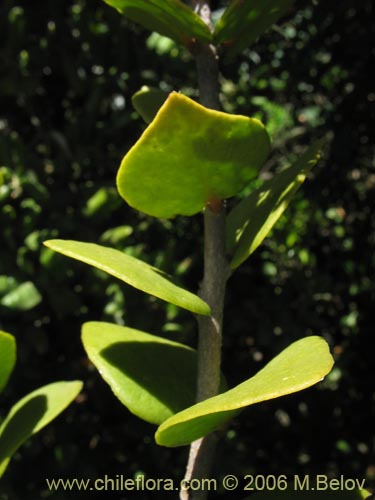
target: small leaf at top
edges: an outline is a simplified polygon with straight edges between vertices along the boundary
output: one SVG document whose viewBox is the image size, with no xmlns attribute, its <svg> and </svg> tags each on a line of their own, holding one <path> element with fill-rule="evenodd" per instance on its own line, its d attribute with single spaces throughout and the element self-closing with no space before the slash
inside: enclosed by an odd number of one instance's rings
<svg viewBox="0 0 375 500">
<path fill-rule="evenodd" d="M 254 42 L 262 34 L 281 18 L 288 10 L 295 0 L 232 0 L 230 4 L 218 22 L 214 34 L 214 43 L 218 45 L 222 45 L 225 50 L 224 54 L 228 60 Z"/>
<path fill-rule="evenodd" d="M 333 363 L 326 341 L 320 337 L 310 336 L 295 342 L 285 349 L 254 376 L 241 384 L 219 395 L 201 402 L 173 416 L 161 424 L 155 436 L 157 444 L 172 447 L 186 445 L 212 432 L 220 427 L 246 406 L 296 392 L 309 387 L 322 380 L 325 375 L 331 370 Z"/>
<path fill-rule="evenodd" d="M 133 207 L 150 215 L 158 217 L 173 217 L 177 215 L 192 215 L 202 210 L 206 204 L 213 200 L 220 200 L 234 195 L 242 189 L 248 181 L 256 177 L 269 152 L 270 140 L 264 127 L 258 120 L 242 116 L 229 114 L 208 109 L 185 96 L 172 92 L 155 117 L 138 141 L 124 157 L 117 176 L 117 184 L 120 195 Z"/>
<path fill-rule="evenodd" d="M 199 40 L 205 42 L 210 42 L 212 38 L 211 32 L 208 27 L 192 9 L 179 0 L 104 0 L 106 3 L 115 8 L 131 20 L 140 24 L 151 31 L 155 31 L 176 41 L 188 46 L 195 40 Z"/>
<path fill-rule="evenodd" d="M 13 370 L 15 364 L 16 358 L 16 342 L 14 336 L 0 330 L 0 393 L 6 385 L 10 375 Z"/>
<path fill-rule="evenodd" d="M 160 108 L 167 98 L 169 94 L 168 93 L 157 88 L 146 86 L 144 86 L 132 96 L 132 103 L 134 107 L 148 125 L 153 120 Z"/>
<path fill-rule="evenodd" d="M 20 446 L 32 435 L 39 431 L 59 414 L 76 398 L 82 387 L 82 382 L 78 381 L 67 382 L 63 381 L 50 384 L 34 391 L 23 398 L 13 406 L 0 427 L 0 478 L 5 471 L 11 457 Z"/>
<path fill-rule="evenodd" d="M 130 256 L 118 250 L 95 244 L 68 240 L 49 240 L 43 243 L 55 251 L 72 258 L 88 264 L 108 273 L 113 276 L 138 289 L 171 303 L 198 314 L 206 315 L 210 315 L 210 309 L 208 305 L 196 295 L 174 284 L 164 272 L 136 258 Z"/>
<path fill-rule="evenodd" d="M 171 416 L 194 403 L 196 392 L 197 366 L 197 355 L 196 351 L 182 344 L 175 342 L 134 329 L 103 322 L 88 322 L 83 325 L 82 332 L 82 341 L 89 358 L 99 371 L 104 380 L 108 383 L 116 396 L 132 413 L 150 423 L 159 424 Z M 225 390 L 225 385 L 223 380 L 223 390 Z"/>
<path fill-rule="evenodd" d="M 228 253 L 234 253 L 230 266 L 235 269 L 252 254 L 261 243 L 286 209 L 293 196 L 305 179 L 311 168 L 318 162 L 323 144 L 323 139 L 313 144 L 292 166 L 276 175 L 244 199 L 228 214 L 226 228 L 226 245 Z"/>
</svg>

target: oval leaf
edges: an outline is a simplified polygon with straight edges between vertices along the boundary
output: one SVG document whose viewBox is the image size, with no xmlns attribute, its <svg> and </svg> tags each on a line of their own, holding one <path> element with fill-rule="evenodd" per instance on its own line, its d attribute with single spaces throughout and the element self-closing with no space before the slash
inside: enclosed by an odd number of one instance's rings
<svg viewBox="0 0 375 500">
<path fill-rule="evenodd" d="M 196 391 L 197 361 L 197 355 L 196 351 L 182 344 L 167 340 L 141 331 L 104 322 L 90 322 L 83 325 L 82 334 L 82 341 L 88 356 L 120 401 L 134 414 L 150 423 L 159 424 L 171 416 L 194 403 Z"/>
<path fill-rule="evenodd" d="M 261 243 L 286 209 L 290 201 L 305 179 L 311 168 L 318 162 L 323 144 L 322 140 L 313 144 L 297 162 L 287 169 L 276 175 L 240 202 L 228 215 L 226 229 L 226 245 L 228 254 L 235 252 L 230 265 L 233 270 L 249 257 Z"/>
<path fill-rule="evenodd" d="M 156 31 L 163 35 L 188 46 L 196 39 L 206 42 L 210 42 L 212 38 L 211 32 L 207 26 L 193 10 L 179 0 L 103 0 L 109 5 L 115 8 L 126 16 L 126 17 L 152 31 Z"/>
<path fill-rule="evenodd" d="M 240 52 L 254 42 L 263 33 L 281 18 L 288 10 L 294 2 L 294 0 L 232 0 L 231 4 L 226 10 L 218 22 L 214 34 L 214 44 L 221 45 L 225 48 L 225 56 L 228 59 Z"/>
<path fill-rule="evenodd" d="M 132 103 L 134 107 L 139 114 L 147 124 L 151 123 L 155 117 L 160 108 L 166 100 L 169 94 L 168 93 L 157 88 L 147 86 L 143 86 L 141 89 L 132 96 Z"/>
<path fill-rule="evenodd" d="M 138 289 L 171 303 L 198 314 L 209 315 L 211 310 L 208 305 L 197 296 L 174 284 L 165 273 L 140 260 L 125 254 L 118 250 L 90 243 L 81 242 L 66 240 L 49 240 L 43 243 L 48 247 L 60 253 L 77 260 L 81 261 L 104 271 L 113 276 Z"/>
<path fill-rule="evenodd" d="M 215 430 L 230 419 L 240 410 L 246 406 L 296 392 L 311 386 L 321 380 L 332 369 L 333 361 L 326 341 L 320 337 L 312 336 L 300 340 L 292 344 L 278 355 L 253 377 L 230 390 L 224 393 L 201 402 L 173 416 L 167 420 L 159 427 L 155 437 L 158 444 L 171 447 L 185 445 Z"/>
<path fill-rule="evenodd" d="M 0 393 L 6 385 L 10 375 L 13 370 L 15 364 L 16 358 L 16 342 L 14 337 L 6 332 L 0 331 Z"/>
<path fill-rule="evenodd" d="M 268 155 L 270 147 L 269 137 L 263 125 L 258 120 L 242 116 L 228 114 L 208 109 L 180 94 L 173 92 L 160 109 L 154 120 L 124 158 L 118 172 L 117 183 L 120 194 L 131 206 L 150 215 L 158 217 L 172 217 L 178 214 L 185 215 L 192 215 L 202 210 L 208 202 L 233 196 L 244 187 L 248 181 L 255 177 Z"/>
<path fill-rule="evenodd" d="M 27 395 L 14 405 L 0 427 L 0 477 L 4 472 L 11 457 L 20 446 L 32 435 L 39 431 L 51 421 L 59 414 L 76 398 L 82 387 L 82 382 L 78 381 L 70 382 L 56 382 L 40 388 Z"/>
</svg>

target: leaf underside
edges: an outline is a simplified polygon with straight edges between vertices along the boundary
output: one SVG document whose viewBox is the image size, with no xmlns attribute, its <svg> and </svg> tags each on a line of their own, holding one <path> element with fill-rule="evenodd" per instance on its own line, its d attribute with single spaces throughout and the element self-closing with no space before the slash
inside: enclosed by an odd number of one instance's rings
<svg viewBox="0 0 375 500">
<path fill-rule="evenodd" d="M 151 266 L 145 262 L 130 256 L 118 250 L 96 244 L 67 240 L 49 240 L 43 243 L 55 251 L 72 258 L 88 264 L 108 273 L 113 276 L 138 289 L 171 303 L 198 314 L 206 315 L 210 315 L 210 309 L 208 305 L 196 295 L 183 289 L 172 282 L 167 275 L 160 270 Z"/>
<path fill-rule="evenodd" d="M 121 402 L 134 414 L 150 423 L 159 424 L 171 416 L 194 403 L 196 392 L 197 362 L 197 355 L 196 351 L 182 344 L 178 343 L 134 329 L 103 322 L 91 322 L 83 324 L 82 335 L 83 344 L 90 359 Z M 225 382 L 222 380 L 222 387 L 225 391 Z"/>
<path fill-rule="evenodd" d="M 161 424 L 156 433 L 155 437 L 158 444 L 171 447 L 185 445 L 219 428 L 244 407 L 305 389 L 320 381 L 332 369 L 333 361 L 326 341 L 320 337 L 310 336 L 293 343 L 271 361 L 253 377 L 224 393 L 199 403 L 173 416 Z"/>
<path fill-rule="evenodd" d="M 232 211 L 228 214 L 226 228 L 226 252 L 234 254 L 230 265 L 232 269 L 236 268 L 252 254 L 261 243 L 284 212 L 292 198 L 305 179 L 312 167 L 318 162 L 324 141 L 320 140 L 315 143 L 290 167 L 275 176 L 253 192 L 234 207 Z"/>
</svg>

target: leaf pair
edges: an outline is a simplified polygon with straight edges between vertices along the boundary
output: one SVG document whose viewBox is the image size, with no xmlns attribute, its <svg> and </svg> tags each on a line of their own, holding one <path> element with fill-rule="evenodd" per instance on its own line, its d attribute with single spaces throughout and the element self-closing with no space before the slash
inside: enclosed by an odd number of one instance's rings
<svg viewBox="0 0 375 500">
<path fill-rule="evenodd" d="M 26 396 L 19 401 L 12 407 L 0 426 L 0 478 L 3 475 L 12 456 L 23 443 L 32 435 L 39 431 L 50 422 L 59 414 L 76 398 L 82 387 L 82 382 L 78 381 L 70 382 L 58 382 L 47 385 L 36 390 Z M 5 386 L 14 367 L 16 359 L 16 345 L 14 337 L 7 333 L 0 331 L 0 392 Z"/>
<path fill-rule="evenodd" d="M 83 325 L 82 338 L 84 346 L 89 357 L 118 398 L 132 413 L 149 422 L 160 425 L 156 434 L 156 440 L 158 444 L 171 447 L 185 445 L 219 428 L 246 406 L 302 390 L 320 381 L 331 369 L 333 362 L 327 344 L 323 339 L 313 336 L 297 341 L 284 350 L 253 377 L 232 389 L 226 390 L 222 382 L 222 394 L 194 405 L 196 387 L 197 359 L 197 352 L 184 345 L 136 330 L 107 323 L 90 322 Z"/>
<path fill-rule="evenodd" d="M 232 0 L 229 6 L 224 12 L 212 34 L 208 27 L 194 11 L 179 0 L 104 0 L 105 2 L 118 10 L 131 20 L 140 24 L 148 29 L 159 33 L 185 45 L 191 49 L 196 41 L 211 43 L 221 46 L 227 57 L 230 58 L 252 43 L 264 32 L 287 12 L 294 0 Z"/>
</svg>

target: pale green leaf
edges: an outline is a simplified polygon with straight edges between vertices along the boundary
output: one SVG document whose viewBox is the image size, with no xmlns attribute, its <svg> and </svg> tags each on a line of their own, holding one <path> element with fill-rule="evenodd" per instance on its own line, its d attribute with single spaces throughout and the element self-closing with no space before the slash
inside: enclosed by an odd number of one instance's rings
<svg viewBox="0 0 375 500">
<path fill-rule="evenodd" d="M 252 254 L 261 243 L 284 212 L 293 196 L 305 179 L 311 168 L 316 164 L 320 157 L 323 141 L 317 141 L 290 167 L 276 175 L 244 199 L 228 214 L 226 228 L 226 242 L 227 252 L 234 254 L 230 265 L 233 269 L 237 267 Z"/>
<path fill-rule="evenodd" d="M 20 446 L 32 435 L 36 433 L 49 423 L 59 414 L 76 398 L 82 387 L 82 382 L 78 381 L 64 382 L 53 383 L 38 389 L 29 394 L 13 406 L 0 427 L 0 477 L 4 472 L 11 457 Z"/>
<path fill-rule="evenodd" d="M 230 4 L 218 22 L 214 34 L 214 43 L 223 46 L 225 57 L 229 59 L 256 41 L 258 37 L 266 31 L 286 13 L 294 2 L 294 0 L 232 0 Z"/>
<path fill-rule="evenodd" d="M 318 383 L 331 370 L 333 363 L 326 341 L 320 337 L 310 336 L 295 342 L 285 349 L 253 377 L 237 386 L 219 395 L 201 402 L 173 416 L 161 424 L 156 434 L 156 440 L 158 444 L 171 447 L 185 445 L 217 429 L 231 418 L 240 410 L 250 405 L 299 391 Z"/>
<path fill-rule="evenodd" d="M 134 414 L 150 423 L 159 424 L 171 416 L 194 403 L 196 391 L 197 363 L 197 355 L 196 351 L 182 344 L 130 328 L 102 322 L 90 322 L 83 325 L 82 334 L 83 345 L 90 359 L 119 400 Z"/>
<path fill-rule="evenodd" d="M 14 336 L 0 330 L 0 392 L 3 390 L 7 383 L 8 379 L 10 375 L 13 370 L 16 360 L 16 342 Z"/>
<path fill-rule="evenodd" d="M 138 141 L 123 159 L 117 178 L 117 183 L 120 194 L 131 206 L 150 215 L 158 217 L 173 217 L 177 215 L 192 215 L 202 210 L 206 204 L 235 195 L 252 179 L 256 177 L 269 152 L 270 140 L 264 127 L 258 120 L 242 116 L 229 114 L 208 109 L 185 96 L 172 92 L 155 117 Z"/>
<path fill-rule="evenodd" d="M 174 284 L 164 272 L 142 261 L 117 250 L 96 244 L 66 240 L 49 240 L 43 243 L 57 252 L 95 267 L 113 276 L 138 289 L 171 303 L 198 314 L 209 315 L 211 310 L 208 305 L 197 296 Z"/>
<path fill-rule="evenodd" d="M 160 108 L 167 98 L 169 94 L 168 93 L 157 88 L 147 86 L 143 86 L 141 89 L 132 96 L 132 104 L 136 110 L 147 124 L 151 123 L 151 122 L 155 117 Z"/>
<path fill-rule="evenodd" d="M 211 41 L 212 36 L 208 27 L 192 9 L 179 0 L 103 0 L 108 4 L 123 13 L 126 17 L 152 31 L 156 31 L 163 35 L 181 43 L 189 47 L 197 40 L 207 42 Z"/>
</svg>

